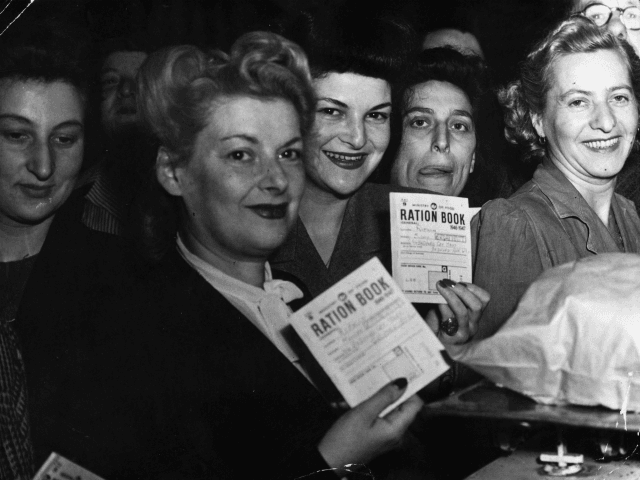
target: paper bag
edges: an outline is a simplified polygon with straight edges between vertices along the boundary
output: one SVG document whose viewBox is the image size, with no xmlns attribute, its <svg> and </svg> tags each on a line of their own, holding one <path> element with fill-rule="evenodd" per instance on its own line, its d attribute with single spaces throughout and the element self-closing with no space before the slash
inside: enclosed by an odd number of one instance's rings
<svg viewBox="0 0 640 480">
<path fill-rule="evenodd" d="M 455 359 L 469 366 L 495 383 L 524 394 L 543 404 L 573 404 L 589 406 L 600 405 L 619 410 L 640 411 L 640 254 L 599 254 L 545 271 L 529 288 L 521 300 L 515 312 L 494 336 L 465 346 L 453 355 Z"/>
</svg>

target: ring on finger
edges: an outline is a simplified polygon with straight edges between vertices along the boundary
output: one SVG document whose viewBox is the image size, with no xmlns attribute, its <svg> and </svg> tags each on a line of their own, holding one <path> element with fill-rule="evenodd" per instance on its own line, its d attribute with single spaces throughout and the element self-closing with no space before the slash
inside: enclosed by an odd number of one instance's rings
<svg viewBox="0 0 640 480">
<path fill-rule="evenodd" d="M 458 320 L 454 317 L 448 317 L 448 318 L 441 320 L 439 326 L 440 330 L 444 332 L 447 336 L 453 336 L 457 333 L 459 328 L 459 324 Z"/>
</svg>

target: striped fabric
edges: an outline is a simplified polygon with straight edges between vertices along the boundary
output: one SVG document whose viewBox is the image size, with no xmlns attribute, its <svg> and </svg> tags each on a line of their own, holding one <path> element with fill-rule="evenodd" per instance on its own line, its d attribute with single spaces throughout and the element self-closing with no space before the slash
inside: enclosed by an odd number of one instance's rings
<svg viewBox="0 0 640 480">
<path fill-rule="evenodd" d="M 0 478 L 7 479 L 27 480 L 31 478 L 34 473 L 33 464 L 33 454 L 30 439 L 27 409 L 27 391 L 25 374 L 17 335 L 9 322 L 0 322 Z"/>
<path fill-rule="evenodd" d="M 120 236 L 124 236 L 125 230 L 124 224 L 126 216 L 127 206 L 110 187 L 103 169 L 97 174 L 95 182 L 85 198 L 85 205 L 83 213 L 82 221 L 84 225 L 93 230 Z"/>
</svg>

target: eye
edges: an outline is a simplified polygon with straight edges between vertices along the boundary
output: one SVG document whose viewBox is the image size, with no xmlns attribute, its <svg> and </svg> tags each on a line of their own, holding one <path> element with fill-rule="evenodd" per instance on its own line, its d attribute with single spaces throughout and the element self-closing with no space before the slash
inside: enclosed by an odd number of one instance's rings
<svg viewBox="0 0 640 480">
<path fill-rule="evenodd" d="M 383 123 L 387 121 L 389 118 L 390 114 L 385 112 L 371 112 L 367 114 L 367 117 L 379 123 Z"/>
<path fill-rule="evenodd" d="M 586 101 L 583 99 L 573 99 L 575 100 L 571 100 L 568 105 L 571 107 L 575 107 L 577 108 L 582 107 L 586 105 Z"/>
<path fill-rule="evenodd" d="M 79 137 L 75 135 L 57 135 L 52 138 L 52 142 L 57 145 L 63 147 L 69 147 L 74 145 L 78 142 Z"/>
<path fill-rule="evenodd" d="M 462 132 L 468 132 L 470 131 L 470 127 L 467 123 L 463 122 L 455 122 L 451 124 L 451 128 L 454 130 Z"/>
<path fill-rule="evenodd" d="M 409 123 L 409 126 L 413 128 L 424 128 L 429 126 L 430 124 L 427 119 L 420 118 L 416 118 Z"/>
<path fill-rule="evenodd" d="M 101 80 L 101 84 L 102 88 L 109 88 L 115 86 L 119 82 L 119 78 L 116 76 L 106 76 L 108 77 L 103 77 Z"/>
<path fill-rule="evenodd" d="M 247 161 L 251 159 L 251 157 L 249 153 L 245 151 L 239 150 L 235 150 L 228 154 L 228 158 L 235 161 Z"/>
<path fill-rule="evenodd" d="M 316 111 L 319 113 L 328 116 L 338 116 L 342 114 L 342 113 L 339 109 L 328 107 L 324 107 L 326 108 L 320 108 Z"/>
<path fill-rule="evenodd" d="M 283 151 L 279 156 L 280 158 L 289 160 L 294 161 L 300 160 L 302 157 L 302 151 L 298 149 L 290 149 Z"/>
<path fill-rule="evenodd" d="M 627 104 L 630 100 L 629 96 L 625 94 L 616 94 L 613 98 L 613 99 L 616 103 L 621 105 L 623 104 Z"/>
<path fill-rule="evenodd" d="M 22 144 L 26 143 L 29 139 L 29 135 L 27 133 L 19 131 L 5 130 L 7 131 L 2 132 L 2 136 L 7 140 L 12 143 L 18 144 Z"/>
</svg>

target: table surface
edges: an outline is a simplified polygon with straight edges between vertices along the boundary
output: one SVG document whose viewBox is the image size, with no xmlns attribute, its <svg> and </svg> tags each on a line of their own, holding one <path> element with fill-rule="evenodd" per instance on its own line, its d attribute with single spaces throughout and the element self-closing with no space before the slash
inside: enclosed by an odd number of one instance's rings
<svg viewBox="0 0 640 480">
<path fill-rule="evenodd" d="M 446 415 L 453 416 L 550 423 L 554 424 L 615 430 L 625 430 L 631 432 L 640 432 L 640 413 L 628 413 L 623 416 L 620 412 L 601 407 L 558 406 L 538 404 L 529 398 L 507 389 L 499 387 L 484 380 L 442 400 L 424 405 L 422 414 L 427 416 L 432 415 L 437 416 Z"/>
</svg>

